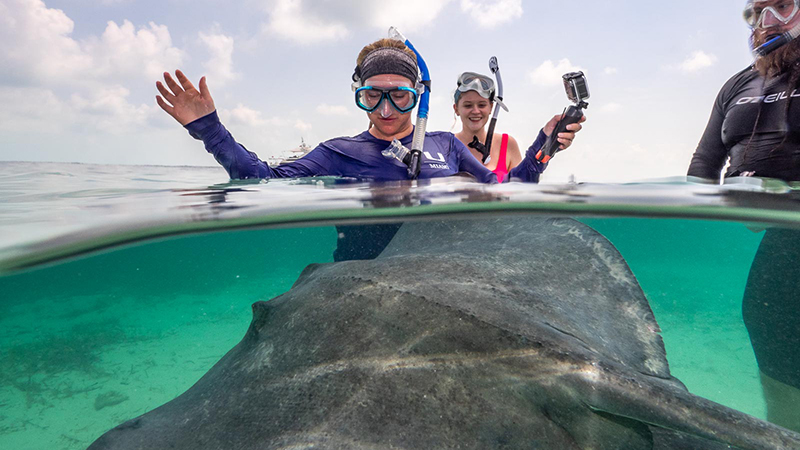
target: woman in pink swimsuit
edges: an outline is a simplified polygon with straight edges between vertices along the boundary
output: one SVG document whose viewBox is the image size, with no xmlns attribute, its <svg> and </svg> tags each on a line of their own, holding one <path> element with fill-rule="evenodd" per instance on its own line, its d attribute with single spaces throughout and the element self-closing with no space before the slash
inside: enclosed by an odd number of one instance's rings
<svg viewBox="0 0 800 450">
<path fill-rule="evenodd" d="M 462 125 L 462 130 L 454 135 L 469 148 L 471 152 L 479 161 L 483 159 L 482 152 L 470 144 L 476 140 L 481 144 L 485 144 L 487 136 L 486 126 L 491 117 L 495 99 L 495 84 L 492 78 L 479 74 L 465 71 L 458 79 L 458 86 L 454 95 L 454 103 L 453 107 L 456 115 L 460 117 Z M 508 173 L 523 160 L 517 140 L 507 134 L 494 133 L 488 158 L 484 162 L 484 166 L 496 174 L 500 183 Z M 558 140 L 562 143 L 561 149 L 569 147 L 575 132 L 581 129 L 581 124 L 572 124 L 568 133 L 561 133 Z M 556 115 L 547 123 L 543 129 L 544 134 L 548 135 L 553 132 L 561 115 Z"/>
</svg>

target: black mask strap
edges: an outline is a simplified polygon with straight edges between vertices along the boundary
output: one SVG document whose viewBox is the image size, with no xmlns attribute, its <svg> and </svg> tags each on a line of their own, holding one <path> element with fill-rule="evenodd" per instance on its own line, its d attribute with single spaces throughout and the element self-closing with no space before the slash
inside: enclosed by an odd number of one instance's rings
<svg viewBox="0 0 800 450">
<path fill-rule="evenodd" d="M 482 155 L 482 162 L 484 164 L 490 153 L 490 149 L 489 149 L 482 143 L 480 141 L 476 136 L 474 136 L 472 142 L 468 144 L 469 147 L 478 150 Z"/>
</svg>

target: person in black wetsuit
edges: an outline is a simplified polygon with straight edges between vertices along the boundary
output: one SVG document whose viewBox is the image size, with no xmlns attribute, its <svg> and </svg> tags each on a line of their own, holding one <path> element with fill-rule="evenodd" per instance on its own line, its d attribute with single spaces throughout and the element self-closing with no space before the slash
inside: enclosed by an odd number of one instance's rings
<svg viewBox="0 0 800 450">
<path fill-rule="evenodd" d="M 800 0 L 748 0 L 744 17 L 753 30 L 751 40 L 756 58 L 754 64 L 732 77 L 722 88 L 714 104 L 709 122 L 690 164 L 688 175 L 719 181 L 721 170 L 729 162 L 725 177 L 744 176 L 770 177 L 790 182 L 800 181 L 800 39 L 792 39 L 787 33 L 800 32 Z M 764 236 L 750 270 L 743 300 L 743 316 L 759 366 L 769 421 L 800 432 L 800 230 L 768 229 Z M 775 50 L 773 43 L 785 42 Z"/>
</svg>

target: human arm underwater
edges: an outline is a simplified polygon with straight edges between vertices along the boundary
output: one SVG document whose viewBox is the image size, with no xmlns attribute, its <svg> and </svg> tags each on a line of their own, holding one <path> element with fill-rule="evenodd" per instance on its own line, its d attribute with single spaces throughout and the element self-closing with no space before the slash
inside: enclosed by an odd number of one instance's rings
<svg viewBox="0 0 800 450">
<path fill-rule="evenodd" d="M 199 91 L 181 71 L 177 69 L 176 74 L 179 85 L 168 72 L 163 74 L 166 86 L 159 81 L 156 86 L 161 95 L 156 97 L 158 105 L 167 113 L 187 129 L 191 136 L 204 142 L 205 147 L 226 170 L 231 179 L 264 178 L 293 178 L 327 174 L 325 156 L 321 151 L 303 160 L 273 168 L 237 142 L 219 120 L 205 77 L 200 78 Z"/>
</svg>

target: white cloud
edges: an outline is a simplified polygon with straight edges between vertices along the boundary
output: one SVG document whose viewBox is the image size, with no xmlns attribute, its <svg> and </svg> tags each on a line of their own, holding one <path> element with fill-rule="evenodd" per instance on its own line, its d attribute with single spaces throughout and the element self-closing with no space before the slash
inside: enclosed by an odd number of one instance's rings
<svg viewBox="0 0 800 450">
<path fill-rule="evenodd" d="M 48 9 L 41 0 L 5 0 L 0 5 L 0 58 L 0 80 L 9 78 L 14 81 L 34 82 L 72 76 L 76 73 L 85 73 L 92 65 L 91 57 L 81 49 L 79 43 L 69 37 L 74 28 L 74 23 L 62 10 Z"/>
<path fill-rule="evenodd" d="M 281 155 L 288 149 L 296 147 L 303 137 L 308 138 L 311 134 L 313 126 L 295 115 L 288 116 L 266 117 L 261 111 L 248 107 L 240 103 L 234 109 L 217 109 L 222 122 L 231 129 L 235 129 L 237 141 L 243 143 L 263 160 L 273 156 Z"/>
<path fill-rule="evenodd" d="M 269 18 L 262 28 L 265 33 L 305 45 L 316 43 L 341 40 L 351 35 L 354 30 L 379 30 L 383 33 L 390 26 L 395 26 L 404 33 L 411 33 L 428 28 L 435 22 L 447 5 L 455 2 L 455 0 L 406 0 L 402 2 L 380 2 L 372 0 L 340 0 L 335 2 L 327 1 L 295 0 L 269 0 L 265 6 Z M 522 0 L 460 0 L 460 11 L 483 28 L 493 28 L 521 17 L 523 13 Z"/>
<path fill-rule="evenodd" d="M 294 128 L 301 131 L 309 131 L 312 129 L 312 125 L 299 119 L 297 119 L 294 124 Z"/>
<path fill-rule="evenodd" d="M 224 109 L 219 111 L 221 118 L 227 123 L 234 125 L 240 124 L 245 126 L 256 127 L 260 127 L 268 124 L 270 122 L 264 118 L 261 112 L 247 107 L 239 103 L 236 108 L 229 110 Z"/>
<path fill-rule="evenodd" d="M 170 33 L 165 25 L 158 25 L 152 22 L 138 30 L 130 21 L 124 20 L 121 26 L 112 21 L 108 22 L 106 29 L 100 39 L 91 39 L 86 43 L 85 47 L 93 62 L 92 73 L 108 76 L 136 76 L 140 75 L 150 80 L 157 79 L 162 72 L 181 66 L 184 52 L 172 46 Z"/>
<path fill-rule="evenodd" d="M 277 0 L 270 13 L 270 21 L 265 26 L 265 31 L 298 43 L 307 44 L 329 40 L 339 40 L 349 35 L 349 30 L 341 23 L 330 23 L 321 18 L 303 10 L 302 0 Z"/>
<path fill-rule="evenodd" d="M 537 86 L 546 87 L 557 86 L 562 84 L 562 76 L 568 72 L 585 71 L 579 67 L 574 65 L 567 59 L 563 59 L 555 63 L 551 60 L 547 60 L 538 67 L 528 74 L 529 81 Z"/>
<path fill-rule="evenodd" d="M 0 0 L 0 86 L 13 86 L 16 91 L 30 97 L 16 100 L 16 95 L 5 91 L 0 106 L 0 117 L 6 125 L 10 123 L 19 125 L 18 131 L 35 122 L 45 123 L 48 128 L 71 128 L 116 134 L 128 132 L 146 125 L 157 109 L 154 104 L 138 104 L 130 101 L 130 92 L 118 84 L 128 79 L 147 79 L 148 83 L 156 79 L 161 72 L 178 66 L 183 60 L 183 51 L 173 47 L 168 27 L 154 23 L 138 28 L 127 19 L 120 24 L 109 21 L 102 35 L 79 40 L 73 38 L 74 23 L 63 11 L 47 7 L 41 0 Z"/>
<path fill-rule="evenodd" d="M 156 112 L 156 107 L 142 104 L 137 106 L 128 101 L 129 91 L 121 86 L 115 86 L 91 91 L 87 94 L 73 94 L 68 101 L 63 101 L 50 89 L 31 87 L 0 87 L 0 130 L 11 132 L 41 132 L 44 124 L 50 132 L 54 130 L 63 131 L 70 126 L 83 130 L 88 127 L 94 131 L 101 131 L 114 134 L 126 133 L 141 129 Z"/>
<path fill-rule="evenodd" d="M 619 104 L 614 102 L 613 102 L 606 104 L 599 108 L 600 111 L 607 113 L 615 113 L 622 109 L 622 105 Z"/>
<path fill-rule="evenodd" d="M 93 81 L 130 76 L 141 76 L 152 79 L 166 69 L 176 67 L 182 62 L 183 52 L 172 46 L 170 35 L 166 26 L 150 23 L 138 30 L 130 21 L 123 21 L 122 26 L 110 21 L 102 36 L 79 41 L 72 38 L 74 23 L 63 11 L 49 8 L 40 0 L 3 0 L 0 12 L 0 65 L 3 69 L 0 79 L 20 84 L 34 85 L 44 83 L 62 85 L 85 85 Z"/>
<path fill-rule="evenodd" d="M 239 74 L 234 71 L 233 66 L 233 62 L 234 38 L 220 33 L 216 33 L 206 34 L 200 31 L 199 36 L 200 41 L 207 47 L 210 54 L 210 59 L 203 65 L 207 70 L 208 77 L 215 85 L 220 86 L 228 82 L 239 78 Z"/>
<path fill-rule="evenodd" d="M 614 75 L 618 73 L 618 69 L 615 67 L 607 67 L 604 69 L 604 73 L 607 75 Z"/>
<path fill-rule="evenodd" d="M 239 126 L 253 128 L 257 128 L 262 131 L 275 130 L 282 130 L 292 128 L 303 131 L 309 131 L 313 126 L 300 119 L 285 117 L 279 117 L 265 118 L 262 112 L 248 107 L 240 103 L 234 109 L 230 110 L 225 109 L 219 110 L 219 114 L 222 121 L 232 127 Z"/>
<path fill-rule="evenodd" d="M 716 63 L 717 59 L 715 55 L 706 53 L 702 51 L 696 51 L 679 65 L 679 69 L 686 73 L 693 73 L 712 66 Z"/>
<path fill-rule="evenodd" d="M 461 10 L 467 14 L 483 28 L 494 28 L 500 25 L 521 17 L 523 13 L 522 0 L 461 0 Z"/>
<path fill-rule="evenodd" d="M 70 100 L 75 112 L 82 115 L 82 123 L 88 124 L 100 130 L 111 133 L 118 134 L 142 128 L 157 109 L 151 105 L 134 105 L 128 102 L 129 90 L 120 86 L 113 86 L 91 92 L 87 97 L 75 93 Z"/>
<path fill-rule="evenodd" d="M 395 26 L 402 32 L 406 34 L 426 29 L 437 19 L 444 8 L 452 0 L 408 0 L 392 2 L 385 2 L 370 0 L 350 0 L 356 4 L 356 8 L 362 12 L 360 17 L 356 20 L 349 22 L 351 27 L 356 27 L 366 24 L 371 28 L 385 32 L 391 26 Z"/>
<path fill-rule="evenodd" d="M 48 89 L 28 87 L 0 87 L 0 130 L 7 132 L 42 132 L 42 124 L 48 124 L 48 131 L 60 131 L 65 121 L 71 121 L 74 116 L 68 105 L 61 101 L 55 93 Z"/>
<path fill-rule="evenodd" d="M 316 111 L 320 114 L 328 116 L 347 116 L 351 114 L 352 109 L 345 106 L 340 105 L 332 106 L 334 105 L 321 104 L 316 107 Z"/>
</svg>

